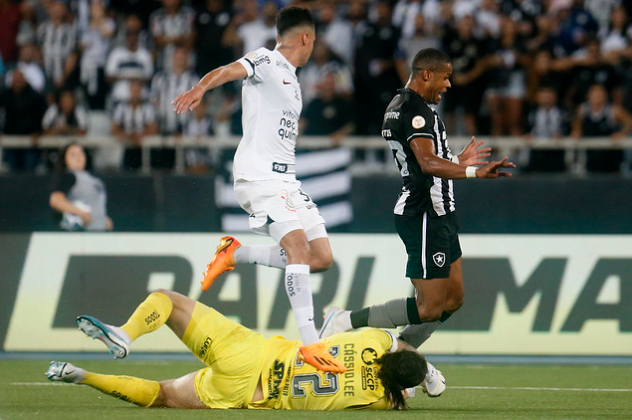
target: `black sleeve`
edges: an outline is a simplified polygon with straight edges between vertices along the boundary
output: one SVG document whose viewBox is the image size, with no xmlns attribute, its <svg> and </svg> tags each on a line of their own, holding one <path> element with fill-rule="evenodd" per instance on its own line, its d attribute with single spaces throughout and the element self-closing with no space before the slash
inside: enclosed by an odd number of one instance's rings
<svg viewBox="0 0 632 420">
<path fill-rule="evenodd" d="M 76 181 L 76 176 L 72 173 L 65 173 L 58 178 L 55 186 L 53 190 L 55 192 L 61 192 L 67 195 L 72 187 L 73 187 Z"/>
<path fill-rule="evenodd" d="M 421 107 L 408 107 L 402 111 L 400 124 L 406 137 L 406 142 L 409 143 L 414 139 L 420 137 L 429 138 L 435 140 L 435 133 L 434 128 L 435 120 L 434 113 L 426 104 Z"/>
</svg>

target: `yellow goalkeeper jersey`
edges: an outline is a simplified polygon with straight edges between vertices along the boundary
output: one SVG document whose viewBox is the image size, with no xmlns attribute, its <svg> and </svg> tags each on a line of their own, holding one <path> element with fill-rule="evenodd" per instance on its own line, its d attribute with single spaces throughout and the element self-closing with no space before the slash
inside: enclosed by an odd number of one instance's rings
<svg viewBox="0 0 632 420">
<path fill-rule="evenodd" d="M 390 408 L 390 403 L 384 395 L 384 390 L 377 376 L 377 365 L 374 361 L 385 353 L 397 350 L 396 338 L 389 332 L 378 329 L 366 329 L 360 331 L 335 334 L 328 339 L 328 346 L 331 353 L 348 368 L 346 373 L 336 374 L 321 371 L 297 358 L 300 341 L 290 341 L 281 337 L 271 337 L 264 349 L 261 377 L 264 397 L 261 401 L 251 403 L 248 408 L 311 410 L 372 409 L 382 410 Z"/>
</svg>

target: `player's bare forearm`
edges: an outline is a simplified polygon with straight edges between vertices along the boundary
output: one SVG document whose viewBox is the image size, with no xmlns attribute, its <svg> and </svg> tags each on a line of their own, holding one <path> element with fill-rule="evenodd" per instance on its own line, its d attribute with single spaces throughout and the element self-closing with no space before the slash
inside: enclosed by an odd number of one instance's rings
<svg viewBox="0 0 632 420">
<path fill-rule="evenodd" d="M 410 142 L 411 147 L 420 166 L 424 174 L 431 175 L 446 179 L 459 179 L 467 177 L 466 170 L 466 166 L 455 163 L 439 157 L 435 153 L 434 144 L 431 138 L 416 138 Z"/>
<path fill-rule="evenodd" d="M 439 157 L 435 153 L 434 144 L 431 138 L 418 138 L 411 141 L 410 145 L 424 174 L 435 176 L 446 179 L 458 179 L 478 177 L 481 178 L 489 178 L 508 177 L 512 175 L 507 172 L 499 171 L 503 168 L 515 168 L 516 166 L 506 158 L 499 161 L 490 162 L 479 168 L 470 165 L 458 164 Z M 474 149 L 476 149 L 477 144 L 474 138 L 471 144 Z M 478 160 L 476 151 L 471 153 L 476 161 Z"/>
</svg>

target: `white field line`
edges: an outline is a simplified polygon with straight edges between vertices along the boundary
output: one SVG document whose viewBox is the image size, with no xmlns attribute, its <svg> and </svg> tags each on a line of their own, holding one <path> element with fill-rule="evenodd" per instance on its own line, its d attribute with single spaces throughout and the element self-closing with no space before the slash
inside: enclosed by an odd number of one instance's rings
<svg viewBox="0 0 632 420">
<path fill-rule="evenodd" d="M 486 386 L 448 386 L 448 389 L 453 390 L 515 390 L 538 391 L 549 391 L 572 392 L 632 392 L 632 389 L 590 388 L 565 388 L 543 387 L 508 387 Z M 58 382 L 11 382 L 10 385 L 15 386 L 48 386 L 71 385 L 75 385 L 70 383 Z"/>
<path fill-rule="evenodd" d="M 538 391 L 551 391 L 574 392 L 632 392 L 632 389 L 621 389 L 599 388 L 566 388 L 544 387 L 507 387 L 485 386 L 448 386 L 447 389 L 475 390 L 515 390 Z"/>
</svg>

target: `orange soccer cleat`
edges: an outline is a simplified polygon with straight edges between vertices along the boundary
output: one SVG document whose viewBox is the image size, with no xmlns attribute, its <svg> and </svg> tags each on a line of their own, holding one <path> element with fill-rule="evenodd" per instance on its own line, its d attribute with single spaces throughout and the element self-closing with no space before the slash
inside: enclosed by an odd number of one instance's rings
<svg viewBox="0 0 632 420">
<path fill-rule="evenodd" d="M 204 280 L 201 282 L 203 291 L 206 291 L 212 284 L 219 275 L 227 271 L 232 271 L 235 265 L 234 256 L 235 249 L 241 246 L 241 243 L 232 236 L 226 236 L 221 239 L 214 256 L 211 262 L 207 265 L 207 269 L 204 273 Z"/>
<path fill-rule="evenodd" d="M 347 368 L 330 354 L 327 350 L 324 342 L 317 342 L 305 346 L 301 346 L 300 349 L 301 356 L 304 361 L 320 370 L 327 372 L 340 373 L 346 372 Z"/>
</svg>

